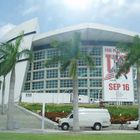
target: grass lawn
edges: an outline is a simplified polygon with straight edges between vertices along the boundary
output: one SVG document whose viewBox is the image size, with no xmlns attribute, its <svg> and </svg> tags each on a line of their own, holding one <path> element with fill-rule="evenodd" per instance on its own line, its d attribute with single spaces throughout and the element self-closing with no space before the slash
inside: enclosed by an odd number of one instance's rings
<svg viewBox="0 0 140 140">
<path fill-rule="evenodd" d="M 22 134 L 6 133 L 0 133 L 0 140 L 140 140 L 140 134 Z"/>
</svg>

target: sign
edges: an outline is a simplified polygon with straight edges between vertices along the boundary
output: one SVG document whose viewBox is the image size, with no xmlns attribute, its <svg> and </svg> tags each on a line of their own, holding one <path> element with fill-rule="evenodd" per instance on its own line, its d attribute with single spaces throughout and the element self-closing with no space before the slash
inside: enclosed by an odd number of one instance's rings
<svg viewBox="0 0 140 140">
<path fill-rule="evenodd" d="M 108 101 L 125 102 L 133 102 L 134 100 L 133 80 L 132 73 L 132 69 L 131 67 L 128 73 L 126 73 L 122 74 L 117 80 L 115 77 L 115 76 L 117 72 L 119 67 L 122 63 L 124 59 L 125 55 L 125 54 L 120 52 L 114 47 L 110 47 L 104 46 L 106 47 L 103 47 L 103 82 L 104 100 L 104 101 Z"/>
</svg>

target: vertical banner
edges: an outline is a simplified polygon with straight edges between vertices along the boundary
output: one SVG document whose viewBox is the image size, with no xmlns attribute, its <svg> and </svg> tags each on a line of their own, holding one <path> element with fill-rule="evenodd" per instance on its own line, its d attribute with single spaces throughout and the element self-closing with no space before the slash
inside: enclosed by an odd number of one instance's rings
<svg viewBox="0 0 140 140">
<path fill-rule="evenodd" d="M 115 47 L 110 47 L 104 46 L 103 49 L 103 85 L 104 97 L 104 101 L 108 101 L 125 102 L 133 102 L 134 100 L 133 80 L 132 72 L 132 68 L 130 68 L 129 72 L 127 74 L 123 74 L 117 79 L 116 80 L 115 76 L 118 70 L 118 66 L 122 63 L 125 55 L 117 50 L 116 49 Z"/>
</svg>

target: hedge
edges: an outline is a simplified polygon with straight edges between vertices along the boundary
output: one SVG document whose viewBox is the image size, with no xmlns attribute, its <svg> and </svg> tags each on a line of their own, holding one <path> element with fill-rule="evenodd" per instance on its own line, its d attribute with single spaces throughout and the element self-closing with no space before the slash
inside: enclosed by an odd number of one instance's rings
<svg viewBox="0 0 140 140">
<path fill-rule="evenodd" d="M 134 120 L 138 118 L 138 106 L 137 106 L 131 105 L 133 106 L 106 106 L 104 107 L 108 109 L 111 116 L 111 119 L 112 123 L 124 123 L 129 120 Z M 45 109 L 48 114 L 51 114 L 51 118 L 52 118 L 53 115 L 52 114 L 59 114 L 62 112 L 67 114 L 71 112 L 73 107 L 72 108 L 72 104 L 46 104 Z M 27 109 L 37 113 L 40 113 L 42 108 L 42 105 L 40 104 L 35 104 L 21 103 L 20 105 L 26 108 Z M 99 106 L 94 104 L 79 104 L 79 107 L 92 108 L 99 108 Z M 59 116 L 53 116 L 56 117 L 61 117 Z M 46 116 L 49 117 L 49 116 L 50 115 Z M 54 121 L 54 118 L 53 119 Z"/>
</svg>

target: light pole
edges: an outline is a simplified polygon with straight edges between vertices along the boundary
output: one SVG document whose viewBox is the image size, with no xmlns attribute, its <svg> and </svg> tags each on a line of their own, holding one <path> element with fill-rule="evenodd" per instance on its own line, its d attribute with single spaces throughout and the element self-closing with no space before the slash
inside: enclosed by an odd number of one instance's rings
<svg viewBox="0 0 140 140">
<path fill-rule="evenodd" d="M 0 91 L 2 86 L 2 81 L 0 79 Z"/>
</svg>

